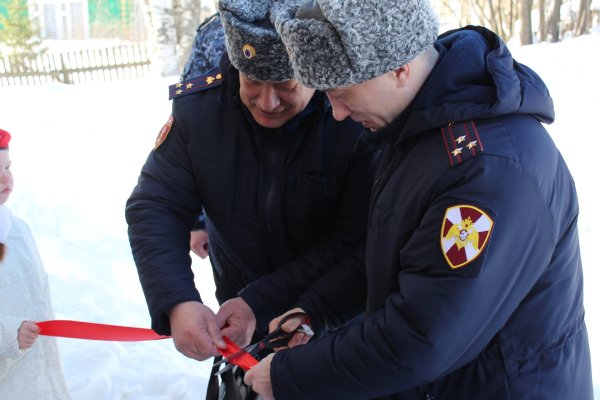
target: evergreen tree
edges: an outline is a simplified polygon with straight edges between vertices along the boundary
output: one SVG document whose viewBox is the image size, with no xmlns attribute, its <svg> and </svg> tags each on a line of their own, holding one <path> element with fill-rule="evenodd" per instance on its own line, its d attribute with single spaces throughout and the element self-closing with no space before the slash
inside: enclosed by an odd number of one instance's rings
<svg viewBox="0 0 600 400">
<path fill-rule="evenodd" d="M 26 0 L 10 0 L 5 6 L 6 13 L 0 13 L 0 42 L 9 49 L 12 54 L 27 57 L 34 57 L 44 51 L 38 29 L 34 25 L 30 19 Z"/>
</svg>

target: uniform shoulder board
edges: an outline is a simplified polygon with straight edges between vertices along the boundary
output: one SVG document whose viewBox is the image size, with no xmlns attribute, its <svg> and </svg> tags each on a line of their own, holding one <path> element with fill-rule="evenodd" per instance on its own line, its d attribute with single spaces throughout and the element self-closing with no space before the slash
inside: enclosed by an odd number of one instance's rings
<svg viewBox="0 0 600 400">
<path fill-rule="evenodd" d="M 449 159 L 450 165 L 454 166 L 479 154 L 484 151 L 484 146 L 480 138 L 475 121 L 470 121 L 456 122 L 440 128 L 446 151 Z"/>
<path fill-rule="evenodd" d="M 169 86 L 169 100 L 181 97 L 191 93 L 193 93 L 222 85 L 222 75 L 219 68 L 214 68 L 204 74 Z"/>
</svg>

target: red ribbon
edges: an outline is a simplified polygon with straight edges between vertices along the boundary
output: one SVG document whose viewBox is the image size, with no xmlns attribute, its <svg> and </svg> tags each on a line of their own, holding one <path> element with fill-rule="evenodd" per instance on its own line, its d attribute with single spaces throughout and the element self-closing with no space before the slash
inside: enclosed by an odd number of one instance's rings
<svg viewBox="0 0 600 400">
<path fill-rule="evenodd" d="M 228 360 L 229 363 L 234 364 L 240 367 L 245 370 L 249 370 L 249 369 L 258 364 L 258 361 L 247 352 L 244 352 L 238 356 Z M 227 345 L 227 349 L 218 349 L 224 357 L 226 357 L 236 353 L 242 349 L 238 346 L 227 337 L 223 335 L 223 339 Z"/>
<path fill-rule="evenodd" d="M 165 339 L 171 336 L 167 336 L 159 335 L 151 329 L 129 327 L 77 321 L 65 320 L 50 320 L 36 323 L 40 328 L 40 335 L 82 339 L 116 341 L 141 341 Z"/>
<path fill-rule="evenodd" d="M 169 336 L 159 335 L 151 329 L 130 327 L 87 322 L 67 320 L 50 320 L 36 323 L 40 330 L 40 335 L 70 338 L 94 340 L 117 341 L 144 341 L 166 339 L 171 337 Z M 245 370 L 249 369 L 259 362 L 248 353 L 244 353 L 228 361 L 239 366 Z M 227 337 L 222 337 L 227 345 L 227 349 L 219 349 L 222 355 L 226 357 L 240 351 L 239 347 Z"/>
<path fill-rule="evenodd" d="M 171 337 L 169 336 L 159 335 L 151 329 L 130 327 L 87 322 L 67 320 L 50 320 L 36 323 L 40 330 L 40 335 L 70 338 L 94 340 L 117 341 L 144 341 L 166 339 Z M 229 362 L 239 366 L 245 370 L 249 369 L 259 362 L 248 353 L 244 353 L 239 356 L 232 359 Z M 239 347 L 227 337 L 222 337 L 227 345 L 227 349 L 219 349 L 222 355 L 226 357 L 240 351 Z"/>
</svg>

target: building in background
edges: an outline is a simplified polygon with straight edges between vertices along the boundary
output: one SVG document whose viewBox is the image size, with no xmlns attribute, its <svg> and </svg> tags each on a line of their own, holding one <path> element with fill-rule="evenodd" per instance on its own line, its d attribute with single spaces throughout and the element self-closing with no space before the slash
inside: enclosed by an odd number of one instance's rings
<svg viewBox="0 0 600 400">
<path fill-rule="evenodd" d="M 144 16 L 145 5 L 142 0 L 27 0 L 29 16 L 43 39 L 55 39 L 60 40 L 97 38 L 108 39 L 118 38 L 137 41 L 146 40 L 147 32 Z M 0 0 L 0 11 L 6 15 L 10 3 L 17 0 Z"/>
</svg>

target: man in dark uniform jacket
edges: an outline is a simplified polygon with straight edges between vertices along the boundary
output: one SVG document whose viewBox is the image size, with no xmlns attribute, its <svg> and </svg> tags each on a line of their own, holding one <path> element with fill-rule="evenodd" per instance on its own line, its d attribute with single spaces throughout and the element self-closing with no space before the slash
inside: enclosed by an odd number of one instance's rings
<svg viewBox="0 0 600 400">
<path fill-rule="evenodd" d="M 497 400 L 589 400 L 593 399 L 589 343 L 584 319 L 582 270 L 577 228 L 578 204 L 574 181 L 562 157 L 542 124 L 554 120 L 553 104 L 545 84 L 535 72 L 514 60 L 500 37 L 483 27 L 466 27 L 437 37 L 437 19 L 428 0 L 317 0 L 312 8 L 273 7 L 271 16 L 288 50 L 298 79 L 307 86 L 327 91 L 336 119 L 353 118 L 370 129 L 365 136 L 386 146 L 371 198 L 366 250 L 367 305 L 363 320 L 325 338 L 268 356 L 246 374 L 245 381 L 266 400 L 308 399 Z M 333 284 L 327 293 L 300 305 L 315 323 L 322 317 L 327 296 L 351 298 L 351 284 L 342 291 Z"/>
<path fill-rule="evenodd" d="M 151 316 L 153 329 L 162 334 L 171 334 L 179 351 L 192 358 L 202 360 L 218 354 L 217 347 L 224 347 L 221 334 L 241 345 L 247 344 L 255 330 L 265 332 L 270 319 L 293 306 L 288 298 L 299 298 L 308 284 L 333 267 L 352 269 L 361 262 L 366 234 L 366 212 L 375 169 L 379 158 L 379 148 L 360 140 L 361 125 L 351 121 L 335 122 L 325 95 L 305 87 L 294 80 L 287 54 L 268 18 L 269 2 L 223 1 L 220 18 L 225 30 L 228 54 L 224 55 L 218 68 L 198 77 L 171 87 L 173 110 L 143 168 L 137 184 L 126 204 L 126 216 L 131 247 Z M 202 208 L 205 214 L 218 302 L 222 304 L 217 315 L 204 304 L 194 284 L 189 247 L 190 232 Z M 367 286 L 356 298 L 353 316 L 360 312 Z"/>
</svg>

